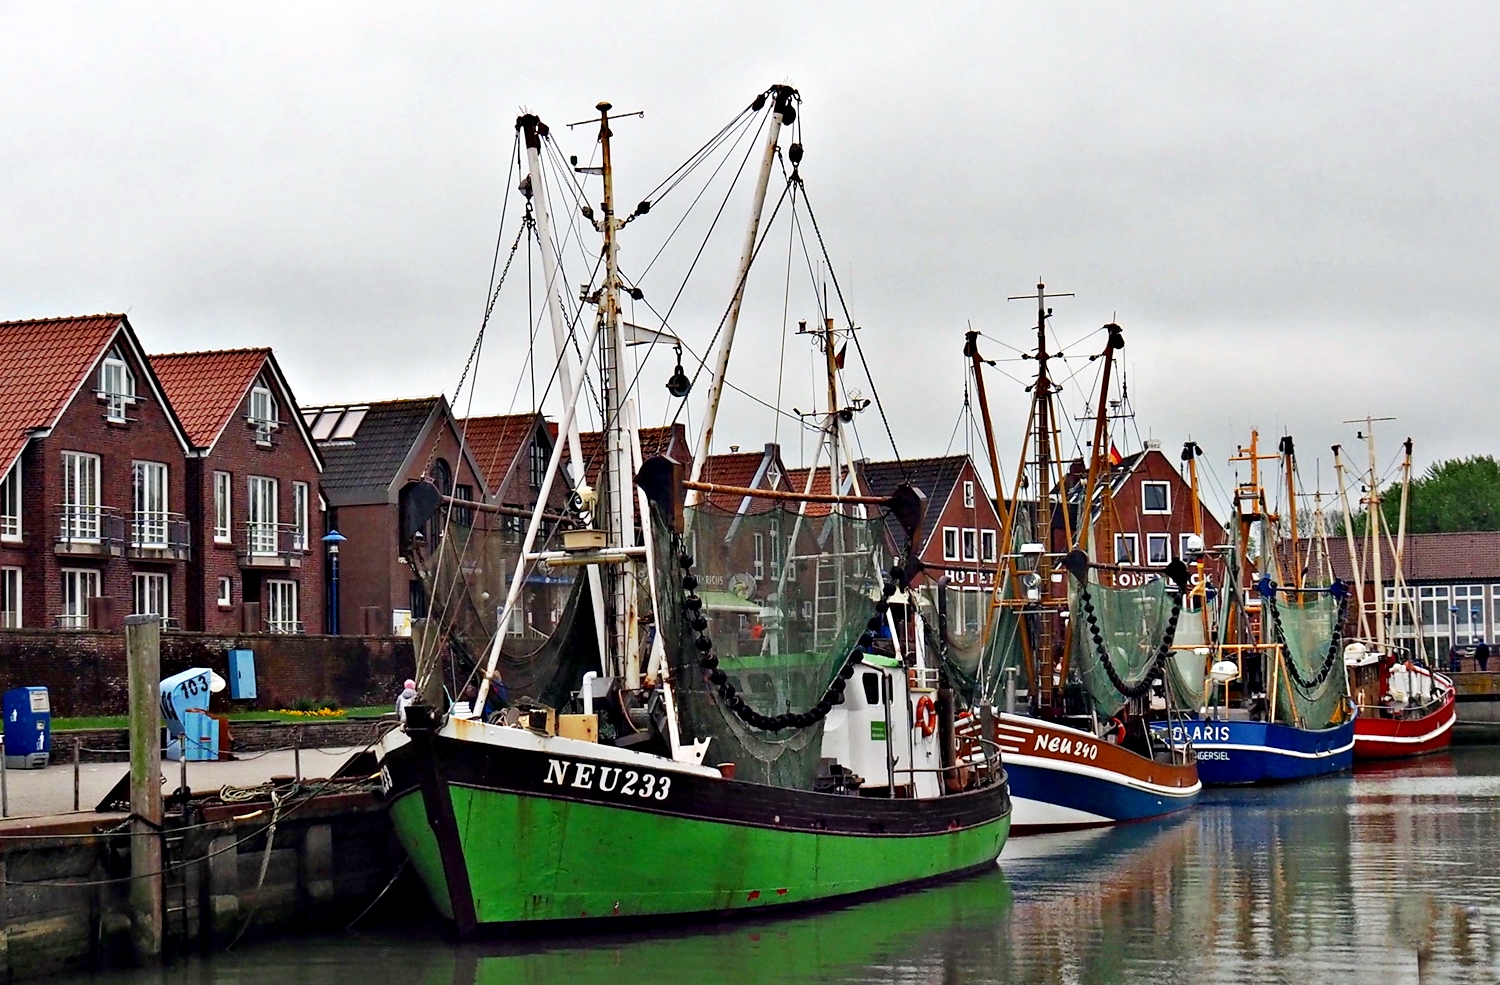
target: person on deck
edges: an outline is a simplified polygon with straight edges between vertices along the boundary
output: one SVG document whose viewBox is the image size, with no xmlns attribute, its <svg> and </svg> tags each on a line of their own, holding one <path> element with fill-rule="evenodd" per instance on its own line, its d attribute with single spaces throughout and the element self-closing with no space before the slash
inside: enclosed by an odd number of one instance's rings
<svg viewBox="0 0 1500 985">
<path fill-rule="evenodd" d="M 1455 645 L 1450 648 L 1448 659 L 1448 670 L 1455 673 L 1461 671 L 1461 650 Z"/>
<path fill-rule="evenodd" d="M 1490 654 L 1489 648 L 1481 636 L 1477 641 L 1474 651 L 1474 656 L 1480 672 L 1487 672 L 1487 664 Z"/>
<path fill-rule="evenodd" d="M 414 680 L 408 678 L 404 683 L 403 689 L 396 700 L 395 709 L 399 721 L 405 724 L 407 708 L 416 701 L 418 694 Z"/>
</svg>

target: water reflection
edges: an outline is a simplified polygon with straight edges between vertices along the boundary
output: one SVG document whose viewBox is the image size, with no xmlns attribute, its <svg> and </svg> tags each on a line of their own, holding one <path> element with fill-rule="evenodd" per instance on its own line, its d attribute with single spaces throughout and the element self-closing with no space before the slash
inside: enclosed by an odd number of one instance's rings
<svg viewBox="0 0 1500 985">
<path fill-rule="evenodd" d="M 1274 790 L 1219 791 L 1173 823 L 1015 840 L 1004 853 L 1002 871 L 908 895 L 787 919 L 734 922 L 604 938 L 454 945 L 433 923 L 390 919 L 377 929 L 334 939 L 259 945 L 157 974 L 103 976 L 100 982 L 166 981 L 186 985 L 266 982 L 463 985 L 593 983 L 1158 982 L 1496 982 L 1500 947 L 1500 849 L 1494 837 L 1500 794 L 1500 750 L 1462 749 L 1447 756 Z"/>
</svg>

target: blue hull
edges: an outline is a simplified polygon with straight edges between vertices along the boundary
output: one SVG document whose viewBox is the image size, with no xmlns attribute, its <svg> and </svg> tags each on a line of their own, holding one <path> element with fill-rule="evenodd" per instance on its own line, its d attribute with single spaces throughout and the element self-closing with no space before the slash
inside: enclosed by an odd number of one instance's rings
<svg viewBox="0 0 1500 985">
<path fill-rule="evenodd" d="M 1276 723 L 1239 721 L 1191 720 L 1173 728 L 1177 741 L 1191 741 L 1196 752 L 1199 775 L 1205 786 L 1221 786 L 1282 783 L 1346 771 L 1353 766 L 1354 723 L 1352 719 L 1340 725 L 1320 730 L 1309 730 Z"/>
<path fill-rule="evenodd" d="M 1130 783 L 1126 777 L 1119 776 L 1109 779 L 1081 774 L 1047 766 L 1024 765 L 1007 756 L 1005 766 L 1013 802 L 1012 831 L 1021 833 L 1112 824 L 1156 818 L 1189 808 L 1196 802 L 1201 787 L 1166 792 L 1151 785 Z"/>
</svg>

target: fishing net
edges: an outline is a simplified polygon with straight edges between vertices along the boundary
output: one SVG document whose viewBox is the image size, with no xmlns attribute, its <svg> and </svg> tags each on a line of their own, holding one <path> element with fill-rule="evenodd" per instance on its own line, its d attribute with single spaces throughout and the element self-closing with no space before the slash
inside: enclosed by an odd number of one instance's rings
<svg viewBox="0 0 1500 985">
<path fill-rule="evenodd" d="M 510 701 L 525 697 L 555 708 L 565 704 L 585 671 L 599 668 L 598 645 L 588 581 L 580 568 L 534 568 L 525 578 L 519 603 L 504 627 L 497 626 L 523 544 L 527 520 L 455 508 L 448 510 L 447 524 L 433 523 L 423 543 L 437 548 L 412 547 L 412 560 L 427 603 L 427 616 L 440 626 L 454 656 L 455 678 L 461 690 L 476 662 L 483 663 L 497 631 L 503 630 L 498 668 Z M 537 546 L 539 550 L 556 533 L 548 522 Z"/>
<path fill-rule="evenodd" d="M 1017 669 L 1017 687 L 1027 687 L 1022 636 L 1022 618 L 1013 607 L 997 607 L 991 612 L 987 612 L 987 630 L 976 647 L 967 648 L 950 645 L 947 650 L 946 659 L 950 680 L 965 703 L 971 707 L 984 700 L 998 705 L 1003 697 L 1007 671 L 1013 667 Z M 992 596 L 987 592 L 982 595 L 987 610 Z M 1001 588 L 1001 598 L 1007 598 L 1007 589 Z"/>
<path fill-rule="evenodd" d="M 1174 637 L 1174 647 L 1165 662 L 1167 674 L 1166 679 L 1171 691 L 1175 707 L 1194 710 L 1204 704 L 1207 666 L 1212 654 L 1194 652 L 1208 647 L 1203 610 L 1183 608 Z"/>
<path fill-rule="evenodd" d="M 1105 652 L 1116 674 L 1128 689 L 1138 686 L 1154 668 L 1153 664 L 1171 613 L 1172 603 L 1166 579 L 1155 578 L 1142 587 L 1117 588 L 1090 583 L 1088 592 Z M 1128 699 L 1116 687 L 1111 679 L 1086 620 L 1080 586 L 1076 580 L 1071 580 L 1070 604 L 1074 625 L 1070 627 L 1073 666 L 1078 672 L 1096 713 L 1101 717 L 1114 715 L 1126 705 Z"/>
<path fill-rule="evenodd" d="M 1277 600 L 1275 618 L 1280 624 L 1285 644 L 1285 656 L 1305 682 L 1313 682 L 1323 673 L 1337 629 L 1340 602 L 1329 594 L 1301 595 L 1300 601 Z M 1313 688 L 1305 688 L 1289 673 L 1281 672 L 1276 703 L 1278 720 L 1310 729 L 1321 729 L 1342 721 L 1346 712 L 1344 698 L 1348 683 L 1336 652 L 1333 667 Z M 1289 694 L 1293 706 L 1289 709 L 1285 703 Z"/>
<path fill-rule="evenodd" d="M 720 667 L 749 707 L 766 716 L 807 711 L 817 703 L 864 630 L 879 596 L 885 555 L 884 519 L 809 504 L 805 506 L 756 503 L 758 508 L 737 511 L 706 502 L 687 510 L 685 548 L 695 561 L 691 570 Z M 653 509 L 653 522 L 659 547 L 658 595 L 661 606 L 662 632 L 674 680 L 683 741 L 711 737 L 707 762 L 734 762 L 737 778 L 783 787 L 812 789 L 819 767 L 824 722 L 770 733 L 754 729 L 725 707 L 701 666 L 683 610 L 684 594 L 669 537 Z"/>
</svg>

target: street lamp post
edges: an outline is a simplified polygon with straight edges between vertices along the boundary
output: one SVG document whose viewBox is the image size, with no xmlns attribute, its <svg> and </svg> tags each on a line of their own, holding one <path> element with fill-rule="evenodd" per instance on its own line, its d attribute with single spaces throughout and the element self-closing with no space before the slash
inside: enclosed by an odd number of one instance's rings
<svg viewBox="0 0 1500 985">
<path fill-rule="evenodd" d="M 348 539 L 335 529 L 320 539 L 326 546 L 329 562 L 330 577 L 328 599 L 328 610 L 325 624 L 329 635 L 339 635 L 339 561 L 340 545 Z"/>
</svg>

